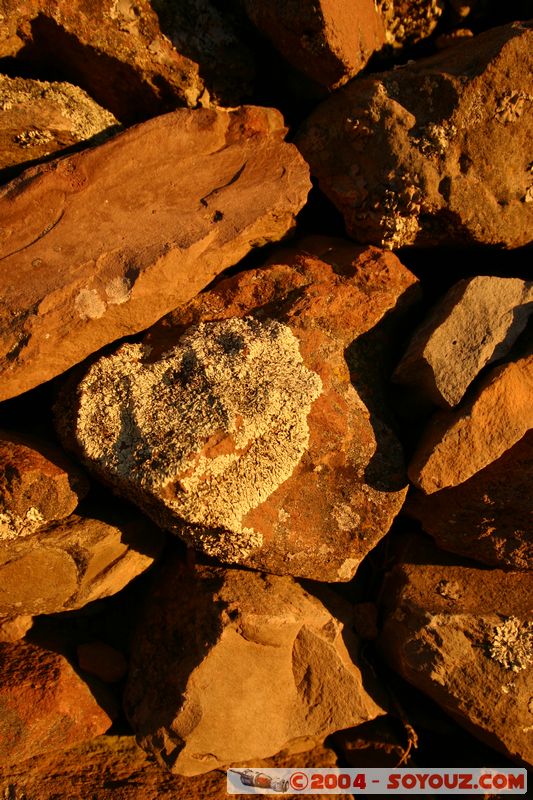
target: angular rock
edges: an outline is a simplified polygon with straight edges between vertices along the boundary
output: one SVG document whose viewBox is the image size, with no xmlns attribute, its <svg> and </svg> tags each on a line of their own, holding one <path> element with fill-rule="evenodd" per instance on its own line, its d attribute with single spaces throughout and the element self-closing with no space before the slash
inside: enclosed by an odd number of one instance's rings
<svg viewBox="0 0 533 800">
<path fill-rule="evenodd" d="M 119 681 L 126 675 L 127 669 L 127 663 L 122 653 L 104 642 L 95 641 L 78 645 L 77 649 L 78 663 L 81 670 L 97 677 L 106 683 L 113 683 Z"/>
<path fill-rule="evenodd" d="M 361 674 L 357 665 L 357 641 L 350 631 L 350 608 L 329 592 L 322 601 L 311 595 L 289 577 L 270 576 L 246 570 L 198 567 L 194 574 L 172 561 L 159 580 L 139 628 L 131 656 L 129 679 L 125 695 L 125 709 L 140 744 L 174 773 L 192 776 L 231 764 L 272 756 L 293 741 L 324 738 L 330 732 L 378 717 L 383 711 L 363 687 Z"/>
<path fill-rule="evenodd" d="M 130 122 L 162 113 L 181 105 L 193 107 L 208 100 L 197 63 L 177 52 L 160 30 L 157 16 L 148 0 L 117 2 L 113 0 L 71 0 L 67 3 L 51 3 L 46 0 L 28 0 L 22 5 L 16 0 L 3 0 L 0 24 L 0 57 L 13 57 L 39 65 L 53 63 L 85 90 L 100 104 L 111 111 L 122 122 Z"/>
<path fill-rule="evenodd" d="M 89 139 L 97 141 L 117 131 L 120 127 L 112 114 L 102 108 L 81 89 L 68 83 L 51 83 L 21 78 L 11 78 L 0 74 L 0 170 L 44 157 L 56 151 Z"/>
<path fill-rule="evenodd" d="M 97 518 L 72 516 L 30 536 L 0 543 L 0 616 L 50 614 L 82 607 L 90 602 L 116 593 L 150 566 L 162 548 L 164 535 L 147 520 L 124 508 L 110 523 Z"/>
<path fill-rule="evenodd" d="M 227 110 L 181 110 L 130 129 L 102 145 L 28 171 L 7 185 L 0 195 L 0 211 L 7 233 L 1 249 L 0 288 L 0 399 L 10 398 L 59 374 L 109 342 L 145 328 L 202 289 L 217 273 L 240 260 L 252 247 L 282 238 L 294 223 L 294 218 L 305 202 L 309 186 L 308 169 L 294 146 L 283 142 L 285 131 L 281 115 L 272 109 L 245 107 Z"/>
<path fill-rule="evenodd" d="M 491 30 L 431 58 L 411 63 L 393 71 L 358 79 L 332 95 L 314 111 L 295 140 L 322 189 L 343 214 L 348 233 L 357 240 L 387 247 L 484 244 L 513 248 L 530 243 L 533 224 L 533 182 L 528 145 L 533 135 L 532 95 L 529 77 L 533 63 L 533 31 L 528 23 L 516 23 Z"/>
<path fill-rule="evenodd" d="M 490 746 L 525 764 L 533 763 L 531 688 L 533 684 L 533 618 L 531 600 L 533 589 L 533 573 L 511 572 L 457 565 L 443 558 L 442 552 L 430 547 L 417 537 L 413 537 L 412 543 L 400 564 L 394 568 L 387 579 L 383 592 L 386 616 L 380 643 L 392 668 L 435 701 L 460 724 Z"/>
<path fill-rule="evenodd" d="M 431 420 L 412 459 L 408 469 L 409 479 L 418 487 L 428 494 L 461 484 L 498 459 L 533 427 L 533 354 L 516 361 L 501 365 L 491 370 L 470 399 L 454 410 L 437 412 Z"/>
<path fill-rule="evenodd" d="M 88 740 L 105 732 L 111 726 L 111 720 L 107 714 L 97 703 L 86 684 L 79 678 L 63 655 L 40 648 L 32 643 L 19 643 L 14 644 L 0 643 L 0 669 L 2 676 L 0 687 L 0 761 L 2 765 L 17 763 L 41 754 L 63 749 Z"/>
<path fill-rule="evenodd" d="M 423 529 L 432 536 L 440 547 L 490 565 L 519 570 L 533 570 L 533 503 L 531 489 L 533 470 L 533 432 L 530 431 L 516 444 L 505 452 L 502 456 L 458 486 L 440 491 L 428 496 L 419 491 L 413 492 L 408 499 L 405 509 L 421 522 Z"/>
<path fill-rule="evenodd" d="M 260 0 L 244 0 L 245 9 L 250 19 L 292 65 L 320 84 L 329 88 L 337 87 L 362 70 L 373 53 L 381 47 L 385 40 L 383 23 L 373 0 L 302 0 L 281 0 L 265 3 Z"/>
<path fill-rule="evenodd" d="M 386 35 L 386 43 L 395 48 L 400 48 L 406 45 L 410 46 L 430 36 L 437 26 L 445 6 L 444 0 L 403 0 L 378 0 L 378 9 L 383 17 Z"/>
<path fill-rule="evenodd" d="M 416 332 L 392 379 L 400 383 L 409 385 L 431 402 L 444 408 L 453 407 L 461 401 L 469 385 L 484 367 L 506 355 L 526 325 L 529 317 L 533 312 L 533 283 L 514 278 L 502 278 L 491 276 L 480 276 L 460 281 L 449 290 Z"/>
<path fill-rule="evenodd" d="M 330 581 L 350 580 L 362 559 L 387 531 L 402 505 L 406 490 L 401 447 L 385 421 L 381 397 L 373 390 L 380 363 L 360 365 L 357 344 L 393 311 L 399 317 L 416 294 L 416 279 L 393 255 L 371 248 L 361 249 L 337 240 L 303 242 L 302 249 L 279 254 L 280 263 L 231 277 L 171 314 L 151 330 L 143 344 L 126 344 L 91 366 L 75 392 L 68 390 L 58 408 L 58 427 L 65 441 L 100 478 L 137 503 L 160 524 L 197 548 L 224 561 L 274 572 Z"/>
<path fill-rule="evenodd" d="M 47 444 L 34 442 L 30 447 L 28 441 L 13 433 L 0 431 L 0 547 L 3 541 L 29 535 L 53 522 L 69 516 L 89 489 L 88 481 L 81 471 L 71 463 L 60 451 Z"/>
</svg>

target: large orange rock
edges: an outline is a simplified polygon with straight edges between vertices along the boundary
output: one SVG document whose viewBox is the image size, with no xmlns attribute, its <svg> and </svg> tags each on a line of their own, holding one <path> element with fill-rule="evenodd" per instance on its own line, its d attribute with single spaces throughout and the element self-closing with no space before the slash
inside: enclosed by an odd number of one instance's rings
<svg viewBox="0 0 533 800">
<path fill-rule="evenodd" d="M 224 561 L 273 572 L 331 581 L 350 580 L 362 559 L 388 530 L 404 501 L 406 486 L 401 447 L 386 422 L 384 403 L 379 389 L 381 364 L 387 362 L 381 348 L 364 349 L 385 318 L 398 319 L 416 293 L 416 279 L 392 254 L 372 248 L 360 249 L 340 240 L 303 242 L 302 249 L 279 254 L 274 265 L 241 273 L 224 281 L 171 314 L 151 330 L 143 343 L 125 345 L 92 365 L 74 393 L 69 387 L 58 407 L 58 425 L 64 439 L 97 475 L 143 508 L 157 522 L 201 550 Z"/>
<path fill-rule="evenodd" d="M 307 167 L 293 145 L 283 143 L 285 131 L 281 115 L 272 109 L 245 107 L 227 110 L 180 110 L 130 129 L 102 145 L 26 172 L 2 189 L 0 207 L 5 233 L 1 246 L 0 291 L 0 400 L 9 398 L 54 377 L 109 342 L 148 327 L 167 312 L 191 298 L 219 272 L 240 260 L 252 247 L 280 239 L 293 226 L 295 216 L 305 202 L 310 185 Z"/>
</svg>

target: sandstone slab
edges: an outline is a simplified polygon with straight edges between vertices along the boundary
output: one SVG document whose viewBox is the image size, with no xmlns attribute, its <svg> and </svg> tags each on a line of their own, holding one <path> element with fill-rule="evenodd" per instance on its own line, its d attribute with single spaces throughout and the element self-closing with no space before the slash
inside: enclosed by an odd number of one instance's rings
<svg viewBox="0 0 533 800">
<path fill-rule="evenodd" d="M 533 762 L 531 687 L 533 683 L 533 617 L 531 599 L 533 588 L 533 574 L 456 565 L 443 558 L 441 553 L 415 537 L 401 563 L 394 568 L 387 579 L 383 592 L 386 616 L 380 644 L 391 666 L 407 680 L 434 700 L 460 724 L 490 746 L 527 765 Z"/>
<path fill-rule="evenodd" d="M 88 481 L 79 468 L 70 463 L 60 450 L 45 443 L 32 442 L 13 433 L 0 431 L 0 545 L 7 540 L 29 535 L 53 522 L 69 516 L 89 489 Z"/>
<path fill-rule="evenodd" d="M 116 593 L 150 566 L 163 546 L 163 534 L 147 520 L 131 511 L 124 509 L 104 522 L 100 519 L 73 515 L 30 536 L 0 543 L 0 616 L 49 614 L 79 608 L 93 601 Z"/>
<path fill-rule="evenodd" d="M 285 131 L 281 115 L 272 109 L 245 107 L 228 110 L 180 110 L 129 129 L 104 144 L 26 172 L 2 189 L 0 208 L 6 231 L 1 250 L 0 292 L 0 399 L 7 399 L 56 376 L 111 341 L 146 328 L 177 305 L 188 300 L 227 267 L 239 261 L 251 248 L 281 238 L 293 225 L 295 216 L 305 202 L 309 188 L 308 169 L 294 146 L 283 142 Z"/>
<path fill-rule="evenodd" d="M 533 283 L 514 278 L 502 278 L 491 276 L 480 276 L 463 280 L 453 286 L 439 302 L 414 335 L 393 376 L 395 381 L 413 387 L 417 392 L 436 405 L 447 408 L 457 405 L 474 379 L 485 366 L 505 356 L 525 327 L 533 309 Z"/>
<path fill-rule="evenodd" d="M 533 470 L 533 434 L 531 430 L 516 444 L 505 452 L 502 456 L 461 484 L 427 496 L 422 491 L 415 491 L 408 498 L 405 510 L 421 522 L 423 529 L 432 536 L 440 547 L 490 565 L 519 570 L 533 570 L 533 499 L 531 490 Z"/>
<path fill-rule="evenodd" d="M 386 247 L 483 244 L 514 248 L 530 243 L 533 224 L 533 184 L 528 146 L 533 134 L 532 94 L 529 77 L 532 67 L 533 31 L 528 23 L 515 23 L 488 31 L 431 58 L 410 63 L 398 69 L 352 81 L 321 104 L 309 118 L 295 140 L 322 189 L 343 214 L 348 233 L 356 240 Z"/>
<path fill-rule="evenodd" d="M 311 595 L 289 577 L 272 576 L 244 570 L 197 566 L 194 573 L 172 561 L 159 579 L 139 627 L 131 655 L 129 679 L 125 695 L 125 710 L 141 745 L 174 773 L 191 776 L 229 765 L 271 756 L 292 743 L 315 738 L 319 742 L 329 733 L 379 716 L 383 710 L 364 688 L 357 660 L 358 643 L 350 631 L 350 609 L 329 593 L 321 600 Z"/>
<path fill-rule="evenodd" d="M 462 483 L 498 459 L 533 427 L 533 354 L 516 361 L 501 365 L 491 370 L 470 399 L 454 410 L 437 412 L 428 424 L 409 466 L 408 473 L 412 482 L 427 495 Z"/>
<path fill-rule="evenodd" d="M 2 678 L 0 689 L 0 760 L 3 765 L 20 762 L 31 757 L 57 750 L 61 750 L 93 738 L 105 732 L 111 726 L 111 720 L 106 713 L 97 703 L 89 689 L 62 655 L 28 643 L 0 643 L 0 663 Z"/>
<path fill-rule="evenodd" d="M 416 278 L 391 254 L 331 240 L 310 242 L 301 249 L 280 254 L 278 264 L 237 274 L 174 312 L 152 329 L 143 343 L 126 345 L 92 365 L 74 393 L 69 387 L 57 409 L 58 427 L 65 441 L 99 477 L 139 505 L 163 527 L 172 530 L 196 548 L 229 563 L 238 563 L 272 572 L 332 581 L 349 580 L 363 558 L 387 531 L 405 498 L 405 476 L 400 445 L 384 419 L 383 406 L 372 385 L 380 366 L 358 362 L 358 341 L 375 329 L 389 312 L 401 316 L 416 293 Z"/>
</svg>

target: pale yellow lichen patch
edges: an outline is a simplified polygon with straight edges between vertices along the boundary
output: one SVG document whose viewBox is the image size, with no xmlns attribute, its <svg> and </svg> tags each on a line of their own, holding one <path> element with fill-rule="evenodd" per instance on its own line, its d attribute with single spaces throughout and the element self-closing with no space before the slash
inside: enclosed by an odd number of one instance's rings
<svg viewBox="0 0 533 800">
<path fill-rule="evenodd" d="M 129 280 L 124 277 L 115 277 L 108 282 L 105 288 L 105 291 L 108 303 L 118 305 L 126 302 L 129 300 L 131 293 L 131 286 Z"/>
<path fill-rule="evenodd" d="M 359 563 L 358 559 L 347 559 L 339 568 L 337 572 L 339 579 L 343 581 L 350 579 L 353 575 Z"/>
<path fill-rule="evenodd" d="M 97 319 L 102 317 L 106 310 L 106 304 L 95 289 L 81 289 L 75 299 L 74 304 L 81 319 Z"/>
<path fill-rule="evenodd" d="M 23 536 L 29 535 L 41 528 L 44 522 L 44 518 L 39 510 L 35 507 L 30 507 L 23 517 L 7 509 L 0 510 L 0 540 L 14 539 Z"/>
<path fill-rule="evenodd" d="M 523 670 L 533 663 L 533 622 L 523 622 L 515 617 L 510 617 L 500 625 L 495 627 L 490 639 L 490 656 L 504 667 L 515 672 Z"/>
</svg>

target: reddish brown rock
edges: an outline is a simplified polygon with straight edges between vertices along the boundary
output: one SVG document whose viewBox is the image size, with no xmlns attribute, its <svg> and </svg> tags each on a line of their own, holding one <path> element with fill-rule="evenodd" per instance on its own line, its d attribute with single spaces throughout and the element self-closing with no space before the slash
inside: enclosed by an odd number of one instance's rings
<svg viewBox="0 0 533 800">
<path fill-rule="evenodd" d="M 22 5 L 16 0 L 3 0 L 0 4 L 0 57 L 16 57 L 39 65 L 53 63 L 119 119 L 128 122 L 155 115 L 182 105 L 193 107 L 208 100 L 197 63 L 177 52 L 160 30 L 157 16 L 148 0 L 136 0 L 121 2 L 114 0 L 71 0 L 67 3 L 47 0 L 28 0 Z"/>
<path fill-rule="evenodd" d="M 247 14 L 261 32 L 269 38 L 275 46 L 292 65 L 320 84 L 332 88 L 341 85 L 364 68 L 373 52 L 381 47 L 385 39 L 383 23 L 373 0 L 305 0 L 281 0 L 265 3 L 260 0 L 243 0 Z"/>
<path fill-rule="evenodd" d="M 0 669 L 2 676 L 0 687 L 0 760 L 3 765 L 20 762 L 37 755 L 63 749 L 91 739 L 107 730 L 111 724 L 111 720 L 107 714 L 97 703 L 90 691 L 63 656 L 28 643 L 0 644 Z"/>
<path fill-rule="evenodd" d="M 439 302 L 415 334 L 393 377 L 397 382 L 409 385 L 429 401 L 444 408 L 453 407 L 461 401 L 469 385 L 485 366 L 505 356 L 525 327 L 533 309 L 533 283 L 514 278 L 502 278 L 491 276 L 480 276 L 463 280 L 454 285 Z"/>
<path fill-rule="evenodd" d="M 33 443 L 29 446 L 28 441 L 13 433 L 0 431 L 0 548 L 3 541 L 29 535 L 53 522 L 69 516 L 77 506 L 80 499 L 87 493 L 89 486 L 86 478 L 58 449 L 44 443 Z"/>
<path fill-rule="evenodd" d="M 531 477 L 533 473 L 533 432 L 530 432 L 495 461 L 458 486 L 440 491 L 428 496 L 417 490 L 409 496 L 406 507 L 409 513 L 418 519 L 427 533 L 431 534 L 440 547 L 491 565 L 514 569 L 533 569 L 533 502 L 531 490 Z"/>
<path fill-rule="evenodd" d="M 350 607 L 326 589 L 321 599 L 311 595 L 290 577 L 270 576 L 247 570 L 197 567 L 194 574 L 172 560 L 159 580 L 141 621 L 131 655 L 129 679 L 125 695 L 125 709 L 140 744 L 174 773 L 191 776 L 229 765 L 272 756 L 289 745 L 321 740 L 331 732 L 372 719 L 383 713 L 381 706 L 366 692 L 358 665 L 358 642 L 350 630 Z"/>
<path fill-rule="evenodd" d="M 106 683 L 113 683 L 121 680 L 125 675 L 127 671 L 127 663 L 122 653 L 104 642 L 97 641 L 80 644 L 77 648 L 78 661 L 80 669 L 99 678 Z"/>
<path fill-rule="evenodd" d="M 435 701 L 460 724 L 490 746 L 525 764 L 533 763 L 531 688 L 533 684 L 533 615 L 532 611 L 533 573 L 513 572 L 455 565 L 417 537 L 413 538 L 402 562 L 394 568 L 387 579 L 383 592 L 386 617 L 379 643 L 392 668 Z"/>
<path fill-rule="evenodd" d="M 154 520 L 201 550 L 224 561 L 278 573 L 334 581 L 351 579 L 361 560 L 389 528 L 406 495 L 402 449 L 385 421 L 381 398 L 374 390 L 380 363 L 368 364 L 359 357 L 358 338 L 374 330 L 393 309 L 400 318 L 416 292 L 416 278 L 391 254 L 330 240 L 302 244 L 303 249 L 280 254 L 276 265 L 235 275 L 178 309 L 153 328 L 143 344 L 126 345 L 93 364 L 75 393 L 69 390 L 58 408 L 58 425 L 65 440 L 98 476 L 141 506 Z"/>
<path fill-rule="evenodd" d="M 533 135 L 532 95 L 529 77 L 533 63 L 533 31 L 528 23 L 515 23 L 491 30 L 431 58 L 411 63 L 398 69 L 352 81 L 321 104 L 306 122 L 296 141 L 323 190 L 343 214 L 349 234 L 358 241 L 390 247 L 485 244 L 513 248 L 530 243 L 533 224 L 533 185 L 528 145 Z"/>
<path fill-rule="evenodd" d="M 0 616 L 49 614 L 82 607 L 92 601 L 116 593 L 150 566 L 162 548 L 163 534 L 147 520 L 125 508 L 105 522 L 97 518 L 72 516 L 30 536 L 0 543 Z"/>
<path fill-rule="evenodd" d="M 24 173 L 5 187 L 0 197 L 0 211 L 5 227 L 0 274 L 0 399 L 10 398 L 57 375 L 109 342 L 145 328 L 202 289 L 215 275 L 244 256 L 253 247 L 279 239 L 293 226 L 295 216 L 305 202 L 309 186 L 307 167 L 293 145 L 283 143 L 285 131 L 281 115 L 272 109 L 247 107 L 235 109 L 178 111 L 130 129 L 102 145 Z"/>
<path fill-rule="evenodd" d="M 437 412 L 431 420 L 413 457 L 408 470 L 409 477 L 414 484 L 428 494 L 461 484 L 498 459 L 533 427 L 533 354 L 495 368 L 489 373 L 469 400 L 455 410 Z"/>
</svg>

